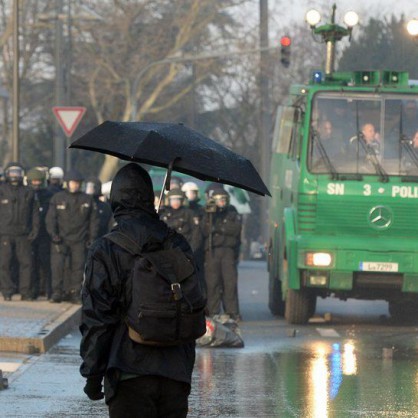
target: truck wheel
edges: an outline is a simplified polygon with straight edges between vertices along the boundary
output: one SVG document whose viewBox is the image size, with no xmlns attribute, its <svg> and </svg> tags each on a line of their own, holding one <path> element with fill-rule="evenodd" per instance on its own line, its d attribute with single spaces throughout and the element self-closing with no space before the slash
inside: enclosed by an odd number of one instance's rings
<svg viewBox="0 0 418 418">
<path fill-rule="evenodd" d="M 285 312 L 285 303 L 282 297 L 282 287 L 281 281 L 276 278 L 269 275 L 269 303 L 268 305 L 270 310 L 273 315 L 283 317 Z"/>
<path fill-rule="evenodd" d="M 315 313 L 316 309 L 317 300 L 317 296 L 315 295 L 311 295 L 309 299 L 310 304 L 309 305 L 309 318 L 313 317 Z"/>
<path fill-rule="evenodd" d="M 413 323 L 417 323 L 418 319 L 417 320 L 418 310 L 417 304 L 410 301 L 389 301 L 389 312 L 394 322 Z"/>
<path fill-rule="evenodd" d="M 286 297 L 285 316 L 286 320 L 291 324 L 306 324 L 308 321 L 311 315 L 313 304 L 312 302 L 313 296 L 304 290 L 300 290 L 288 289 Z"/>
</svg>

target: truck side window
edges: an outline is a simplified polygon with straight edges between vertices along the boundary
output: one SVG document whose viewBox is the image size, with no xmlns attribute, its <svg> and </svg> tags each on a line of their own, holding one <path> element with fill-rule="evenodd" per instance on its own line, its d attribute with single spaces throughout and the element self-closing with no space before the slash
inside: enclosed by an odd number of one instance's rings
<svg viewBox="0 0 418 418">
<path fill-rule="evenodd" d="M 300 155 L 301 135 L 300 129 L 301 125 L 302 112 L 300 108 L 294 108 L 293 120 L 293 124 L 291 138 L 290 146 L 289 155 L 293 160 L 299 159 Z"/>
<path fill-rule="evenodd" d="M 292 140 L 295 134 L 294 124 L 295 116 L 295 112 L 298 110 L 293 107 L 283 107 L 281 114 L 280 124 L 276 124 L 276 128 L 274 134 L 274 143 L 276 147 L 274 151 L 278 153 L 283 154 L 291 155 L 292 153 L 293 145 Z"/>
</svg>

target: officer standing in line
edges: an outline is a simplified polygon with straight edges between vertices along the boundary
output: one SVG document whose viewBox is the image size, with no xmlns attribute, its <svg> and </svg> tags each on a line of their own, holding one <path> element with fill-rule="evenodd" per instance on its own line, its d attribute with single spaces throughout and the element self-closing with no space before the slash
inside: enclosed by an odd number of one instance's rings
<svg viewBox="0 0 418 418">
<path fill-rule="evenodd" d="M 113 228 L 114 222 L 112 211 L 110 206 L 106 201 L 101 200 L 102 195 L 101 188 L 102 190 L 102 185 L 101 181 L 97 178 L 92 178 L 87 181 L 85 190 L 87 194 L 92 196 L 96 205 L 99 219 L 99 225 L 98 238 L 106 234 Z"/>
<path fill-rule="evenodd" d="M 80 293 L 87 247 L 97 238 L 99 223 L 96 206 L 92 197 L 81 191 L 83 176 L 77 170 L 71 170 L 66 174 L 67 189 L 55 194 L 51 199 L 46 219 L 46 227 L 52 241 L 51 255 L 52 289 L 51 302 L 56 303 L 66 300 L 76 303 L 80 301 Z"/>
<path fill-rule="evenodd" d="M 0 289 L 5 300 L 10 301 L 13 294 L 19 289 L 21 300 L 31 300 L 35 299 L 34 290 L 31 281 L 31 275 L 33 264 L 31 245 L 39 233 L 39 207 L 33 189 L 23 185 L 24 169 L 19 163 L 10 163 L 5 170 L 5 176 L 6 182 L 0 186 L 0 237 L 1 241 L 0 264 L 2 272 L 0 280 Z M 12 262 L 14 258 L 18 264 L 18 283 L 14 282 L 12 275 Z"/>
<path fill-rule="evenodd" d="M 28 185 L 34 190 L 36 199 L 39 206 L 39 216 L 40 222 L 39 233 L 37 237 L 32 243 L 33 263 L 32 278 L 35 297 L 41 296 L 45 296 L 49 299 L 51 296 L 51 257 L 50 252 L 51 242 L 50 237 L 46 229 L 45 220 L 52 194 L 46 187 L 47 176 L 45 171 L 36 167 L 28 171 L 26 177 Z"/>
<path fill-rule="evenodd" d="M 200 245 L 203 238 L 202 237 L 199 225 L 199 220 L 189 208 L 183 206 L 185 199 L 185 195 L 180 189 L 176 188 L 169 191 L 166 196 L 169 204 L 160 211 L 160 219 L 164 221 L 167 225 L 185 237 L 194 252 Z"/>
<path fill-rule="evenodd" d="M 193 213 L 193 217 L 195 223 L 199 223 L 199 229 L 205 212 L 203 206 L 199 204 L 200 197 L 199 196 L 199 188 L 197 184 L 191 181 L 183 184 L 182 189 L 188 201 L 188 207 Z M 205 255 L 204 246 L 204 242 L 203 238 L 202 231 L 200 231 L 201 238 L 198 247 L 194 248 L 194 252 L 195 260 L 200 281 L 206 297 L 206 283 L 204 275 L 204 259 Z"/>
<path fill-rule="evenodd" d="M 188 207 L 193 211 L 195 216 L 199 216 L 197 217 L 201 220 L 204 214 L 204 210 L 203 206 L 199 204 L 200 199 L 199 194 L 199 186 L 195 183 L 190 181 L 183 184 L 181 188 L 185 195 L 188 201 Z"/>
<path fill-rule="evenodd" d="M 49 170 L 48 182 L 48 186 L 47 188 L 50 193 L 54 194 L 63 190 L 64 172 L 62 168 L 60 167 L 54 166 L 56 167 L 51 167 Z"/>
<path fill-rule="evenodd" d="M 212 316 L 221 314 L 221 302 L 224 313 L 229 315 L 231 319 L 236 320 L 240 319 L 238 296 L 238 274 L 237 267 L 241 240 L 240 238 L 242 225 L 240 216 L 232 205 L 229 204 L 229 195 L 223 188 L 217 187 L 212 190 L 211 196 L 207 202 L 205 215 L 202 222 L 202 229 L 205 239 L 205 276 L 207 288 L 207 307 L 208 315 Z"/>
</svg>

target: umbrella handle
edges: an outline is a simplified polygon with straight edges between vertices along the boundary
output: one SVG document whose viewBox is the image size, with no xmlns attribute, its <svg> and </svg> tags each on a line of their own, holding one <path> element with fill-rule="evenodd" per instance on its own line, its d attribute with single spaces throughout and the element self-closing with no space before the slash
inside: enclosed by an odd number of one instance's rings
<svg viewBox="0 0 418 418">
<path fill-rule="evenodd" d="M 173 169 L 175 163 L 181 160 L 181 158 L 180 157 L 176 157 L 169 163 L 167 171 L 165 175 L 165 176 L 162 189 L 160 195 L 159 204 L 156 212 L 159 213 L 161 206 L 161 205 L 165 190 L 170 191 L 170 186 L 171 176 Z"/>
</svg>

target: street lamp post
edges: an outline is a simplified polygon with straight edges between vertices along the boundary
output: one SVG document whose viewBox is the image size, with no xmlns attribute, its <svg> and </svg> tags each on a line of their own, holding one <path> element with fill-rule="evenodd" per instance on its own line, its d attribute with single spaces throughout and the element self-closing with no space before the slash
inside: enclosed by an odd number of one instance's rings
<svg viewBox="0 0 418 418">
<path fill-rule="evenodd" d="M 20 56 L 19 51 L 19 0 L 14 0 L 13 9 L 13 47 L 14 51 L 13 70 L 13 116 L 12 139 L 12 160 L 18 162 L 20 157 L 19 150 L 19 121 L 20 117 L 19 114 L 20 110 L 19 101 L 20 88 L 19 69 L 19 60 Z"/>
<path fill-rule="evenodd" d="M 56 0 L 55 36 L 55 106 L 62 106 L 66 101 L 64 84 L 65 84 L 62 52 L 63 40 L 63 23 L 59 16 L 62 15 L 63 9 L 63 0 Z M 55 127 L 54 156 L 54 165 L 65 168 L 65 158 L 66 140 L 62 131 L 56 122 Z"/>
<path fill-rule="evenodd" d="M 72 31 L 74 21 L 81 21 L 94 22 L 102 19 L 86 7 L 81 5 L 82 14 L 73 14 L 73 0 L 66 0 L 65 5 L 67 10 L 64 14 L 64 0 L 55 0 L 55 12 L 52 14 L 39 14 L 38 17 L 41 22 L 53 22 L 55 33 L 54 58 L 55 70 L 55 106 L 70 105 L 72 101 L 71 92 L 72 38 L 73 38 Z M 56 122 L 54 132 L 53 155 L 54 165 L 62 167 L 67 170 L 71 168 L 71 162 L 70 153 L 66 152 L 67 140 L 60 126 Z M 65 23 L 67 27 L 67 39 L 65 39 L 64 32 L 64 27 Z"/>
</svg>

